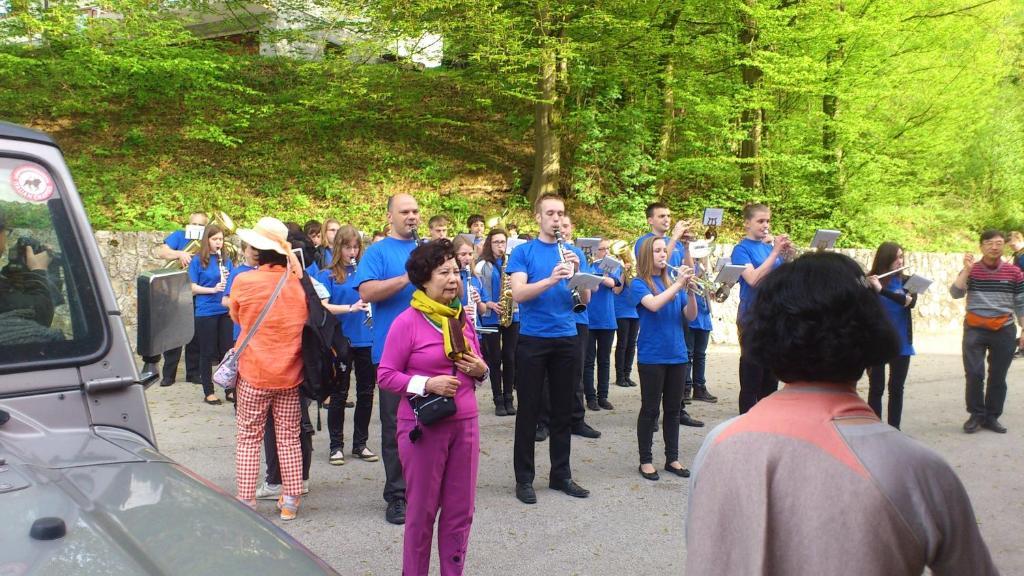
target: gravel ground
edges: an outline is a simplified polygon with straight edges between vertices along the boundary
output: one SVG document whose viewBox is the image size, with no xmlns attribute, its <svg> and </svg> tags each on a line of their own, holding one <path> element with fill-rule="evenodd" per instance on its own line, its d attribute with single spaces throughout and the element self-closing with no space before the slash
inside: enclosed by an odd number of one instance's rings
<svg viewBox="0 0 1024 576">
<path fill-rule="evenodd" d="M 547 489 L 547 442 L 538 445 L 537 506 L 524 506 L 514 498 L 511 460 L 514 418 L 494 416 L 488 386 L 479 390 L 481 449 L 476 511 L 467 562 L 466 574 L 497 574 L 603 575 L 681 573 L 685 555 L 684 520 L 688 491 L 687 481 L 664 474 L 659 482 L 648 482 L 637 475 L 636 420 L 640 389 L 613 387 L 609 396 L 616 410 L 587 413 L 587 421 L 604 434 L 597 440 L 573 437 L 573 477 L 593 494 L 582 501 Z M 1005 436 L 983 430 L 969 437 L 960 430 L 966 415 L 963 405 L 963 379 L 958 336 L 917 342 L 919 355 L 913 359 L 905 396 L 903 431 L 941 453 L 953 466 L 968 489 L 983 534 L 1002 574 L 1024 574 L 1024 547 L 1020 546 L 1024 525 L 1024 492 L 1018 486 L 1024 474 L 1021 440 L 1024 435 L 1024 396 L 1014 385 L 1024 380 L 1024 361 L 1016 361 L 1009 374 L 1010 390 L 1002 423 L 1010 429 Z M 383 465 L 348 459 L 345 466 L 329 466 L 325 411 L 322 432 L 317 432 L 309 493 L 303 500 L 298 519 L 282 526 L 344 575 L 400 574 L 403 529 L 384 522 Z M 231 405 L 205 406 L 199 386 L 181 382 L 169 388 L 151 387 L 147 395 L 162 451 L 234 494 L 233 442 L 234 424 Z M 721 399 L 717 404 L 695 403 L 689 412 L 709 425 L 704 428 L 681 428 L 681 460 L 689 463 L 710 427 L 736 414 L 738 348 L 714 345 L 709 351 L 709 387 Z M 370 448 L 379 453 L 379 430 L 376 417 L 371 421 Z M 259 510 L 277 523 L 273 502 L 262 501 Z M 661 440 L 655 435 L 655 466 L 663 465 Z M 346 415 L 346 441 L 351 437 L 351 409 Z M 858 388 L 866 396 L 866 379 Z"/>
</svg>

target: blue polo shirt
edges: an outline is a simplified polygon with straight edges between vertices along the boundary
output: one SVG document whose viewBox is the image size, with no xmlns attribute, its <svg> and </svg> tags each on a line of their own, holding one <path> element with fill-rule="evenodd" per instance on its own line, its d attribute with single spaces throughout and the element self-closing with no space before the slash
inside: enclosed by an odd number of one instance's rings
<svg viewBox="0 0 1024 576">
<path fill-rule="evenodd" d="M 185 235 L 185 230 L 176 230 L 167 236 L 164 240 L 164 244 L 165 244 L 172 249 L 178 251 L 183 250 L 189 242 Z"/>
<path fill-rule="evenodd" d="M 669 264 L 673 266 L 679 266 L 683 264 L 685 257 L 685 247 L 683 243 L 677 240 L 675 249 L 673 251 L 669 260 Z M 634 257 L 638 259 L 639 255 L 639 251 L 644 241 L 649 238 L 655 235 L 652 233 L 648 233 L 636 240 L 634 244 Z M 663 237 L 667 244 L 671 237 Z"/>
<path fill-rule="evenodd" d="M 697 306 L 697 317 L 689 323 L 689 328 L 697 330 L 710 331 L 713 329 L 708 300 L 703 296 L 695 295 Z M 698 263 L 696 266 L 698 273 L 701 271 L 702 266 Z"/>
<path fill-rule="evenodd" d="M 354 267 L 346 266 L 346 280 L 343 284 L 338 282 L 330 269 L 321 270 L 316 279 L 330 292 L 328 303 L 336 305 L 351 305 L 360 300 Z M 348 338 L 352 347 L 360 348 L 371 347 L 373 343 L 373 333 L 370 327 L 365 325 L 366 311 L 359 311 L 345 314 L 337 314 L 336 317 L 340 322 L 339 328 L 344 336 Z"/>
<path fill-rule="evenodd" d="M 356 286 L 360 286 L 363 282 L 385 280 L 406 274 L 405 264 L 411 252 L 416 248 L 416 242 L 412 240 L 401 240 L 391 237 L 387 237 L 367 247 L 356 273 Z M 410 306 L 411 298 L 416 289 L 411 283 L 389 298 L 372 304 L 373 324 L 372 362 L 379 365 L 388 331 L 397 316 Z"/>
<path fill-rule="evenodd" d="M 207 266 L 203 267 L 199 255 L 193 257 L 189 266 L 188 273 L 191 282 L 204 287 L 215 287 L 220 281 L 219 257 L 215 254 L 211 254 Z M 228 309 L 221 304 L 224 292 L 218 292 L 211 294 L 200 294 L 195 296 L 194 301 L 195 305 L 194 316 L 199 317 L 209 317 L 228 313 Z M 229 272 L 234 268 L 228 260 L 225 265 Z"/>
<path fill-rule="evenodd" d="M 772 250 L 772 246 L 764 242 L 745 238 L 734 247 L 730 258 L 733 265 L 740 265 L 751 264 L 755 269 L 761 266 L 769 256 Z M 738 318 L 741 320 L 757 293 L 757 288 L 748 284 L 741 276 L 739 281 L 740 287 L 740 300 Z M 776 268 L 783 263 L 784 259 L 780 256 L 773 265 L 772 269 Z"/>
<path fill-rule="evenodd" d="M 232 269 L 227 279 L 224 297 L 230 297 L 232 285 L 235 279 L 239 274 L 250 271 L 256 268 L 244 264 L 242 264 Z M 237 323 L 233 323 L 233 340 L 237 340 L 240 333 L 240 325 Z"/>
<path fill-rule="evenodd" d="M 879 294 L 878 298 L 890 322 L 894 328 L 899 338 L 901 350 L 899 354 L 902 356 L 910 356 L 916 353 L 909 339 L 909 310 L 905 307 L 894 301 Z M 903 285 L 902 278 L 897 276 L 891 279 L 885 289 L 900 294 L 906 294 Z"/>
<path fill-rule="evenodd" d="M 613 330 L 617 328 L 616 316 L 615 297 L 613 290 L 602 284 L 591 293 L 591 298 L 588 306 L 589 326 L 590 330 Z M 592 267 L 590 272 L 596 275 L 601 275 L 602 271 L 596 267 Z M 618 276 L 614 274 L 610 276 L 619 284 Z"/>
<path fill-rule="evenodd" d="M 520 335 L 542 338 L 572 337 L 577 335 L 575 315 L 572 311 L 573 301 L 568 287 L 568 280 L 561 280 L 555 285 L 545 290 L 535 298 L 520 304 Z M 523 273 L 527 274 L 527 283 L 535 283 L 550 276 L 553 269 L 560 261 L 557 243 L 546 243 L 537 238 L 516 248 L 511 254 L 507 270 L 508 274 Z"/>
<path fill-rule="evenodd" d="M 688 354 L 683 332 L 683 324 L 685 317 L 683 311 L 687 296 L 685 291 L 678 292 L 672 301 L 668 303 L 656 312 L 652 312 L 640 303 L 644 296 L 653 294 L 641 278 L 634 278 L 631 283 L 630 290 L 631 296 L 636 303 L 639 316 L 639 333 L 637 341 L 637 362 L 641 364 L 684 364 L 688 362 Z M 653 282 L 663 292 L 664 287 L 660 278 L 654 278 Z"/>
<path fill-rule="evenodd" d="M 501 295 L 501 269 L 504 263 L 504 257 L 502 258 L 496 258 L 496 263 L 493 267 L 491 278 L 490 287 L 484 285 L 485 280 L 484 276 L 477 276 L 481 285 L 481 297 L 484 302 L 496 302 L 500 301 Z M 488 309 L 485 315 L 481 316 L 480 321 L 481 325 L 491 327 L 495 327 L 499 326 L 499 318 L 498 314 Z M 514 310 L 512 318 L 514 323 L 520 321 L 518 310 Z M 491 266 L 488 262 L 484 266 Z"/>
<path fill-rule="evenodd" d="M 634 319 L 638 318 L 636 304 L 632 299 L 630 286 L 625 286 L 620 293 L 613 296 L 615 315 L 616 319 L 622 318 L 627 319 Z"/>
</svg>

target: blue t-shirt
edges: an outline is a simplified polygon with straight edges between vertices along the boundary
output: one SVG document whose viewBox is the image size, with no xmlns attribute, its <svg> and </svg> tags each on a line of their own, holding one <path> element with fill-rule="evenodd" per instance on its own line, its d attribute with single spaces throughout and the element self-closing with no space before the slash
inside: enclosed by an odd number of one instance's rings
<svg viewBox="0 0 1024 576">
<path fill-rule="evenodd" d="M 579 259 L 580 265 L 579 272 L 590 273 L 593 271 L 589 268 L 588 259 L 582 250 L 574 245 L 566 244 L 566 247 L 577 255 Z M 589 325 L 589 303 L 587 308 L 578 313 L 574 313 L 575 322 L 578 324 Z"/>
<path fill-rule="evenodd" d="M 496 258 L 496 264 L 492 269 L 490 287 L 484 285 L 485 277 L 482 275 L 477 277 L 481 286 L 481 297 L 484 302 L 496 302 L 500 301 L 502 276 L 501 271 L 505 258 Z M 493 327 L 499 326 L 499 315 L 491 310 L 487 310 L 484 315 L 480 317 L 480 324 L 484 326 Z M 519 314 L 518 310 L 513 310 L 512 322 L 519 322 Z M 484 267 L 490 267 L 490 263 L 485 263 Z"/>
<path fill-rule="evenodd" d="M 211 254 L 207 266 L 203 268 L 199 255 L 193 257 L 189 266 L 188 273 L 191 282 L 204 287 L 215 287 L 221 280 L 220 268 L 218 264 L 219 258 L 216 254 Z M 194 301 L 195 305 L 194 316 L 203 317 L 215 316 L 228 313 L 228 309 L 220 304 L 225 292 L 217 292 L 212 294 L 200 294 L 195 296 Z M 229 272 L 234 268 L 228 260 L 225 265 Z"/>
<path fill-rule="evenodd" d="M 568 287 L 568 280 L 562 280 L 531 300 L 520 303 L 520 334 L 540 338 L 553 338 L 577 336 L 575 315 L 572 311 L 573 301 Z M 519 273 L 527 273 L 527 283 L 534 283 L 549 277 L 553 269 L 560 261 L 557 244 L 544 242 L 539 239 L 534 239 L 516 248 L 511 254 L 507 270 L 508 274 Z"/>
<path fill-rule="evenodd" d="M 164 240 L 164 244 L 165 244 L 172 249 L 178 251 L 183 250 L 189 242 L 185 235 L 185 230 L 176 230 L 167 236 Z"/>
<path fill-rule="evenodd" d="M 629 289 L 633 301 L 637 303 L 637 309 L 639 316 L 639 333 L 637 341 L 637 362 L 641 364 L 684 364 L 688 362 L 688 354 L 683 331 L 683 322 L 686 321 L 683 311 L 687 296 L 685 291 L 678 292 L 673 300 L 654 313 L 649 310 L 640 302 L 644 297 L 653 293 L 641 278 L 634 278 Z M 653 282 L 663 292 L 664 287 L 660 278 L 654 278 Z"/>
<path fill-rule="evenodd" d="M 683 264 L 685 257 L 685 247 L 683 243 L 677 240 L 676 245 L 669 259 L 669 264 L 673 266 L 679 266 Z M 634 246 L 634 257 L 638 259 L 640 249 L 644 241 L 649 238 L 654 236 L 654 234 L 649 232 L 635 241 Z M 671 237 L 664 237 L 667 244 Z"/>
<path fill-rule="evenodd" d="M 751 264 L 755 269 L 761 266 L 769 256 L 772 250 L 772 246 L 764 242 L 745 238 L 734 247 L 730 258 L 733 265 L 740 265 Z M 749 285 L 742 276 L 739 281 L 740 287 L 740 299 L 738 319 L 741 319 L 756 295 L 757 288 Z M 772 267 L 774 269 L 783 263 L 784 259 L 780 255 Z"/>
<path fill-rule="evenodd" d="M 910 356 L 916 353 L 909 339 L 909 318 L 908 309 L 900 304 L 886 297 L 879 295 L 879 299 L 884 310 L 899 337 L 901 356 Z M 901 277 L 894 277 L 884 289 L 888 291 L 900 294 L 906 294 Z"/>
<path fill-rule="evenodd" d="M 335 305 L 350 305 L 355 303 L 360 299 L 353 266 L 346 266 L 347 277 L 344 283 L 338 283 L 330 269 L 321 270 L 316 279 L 323 284 L 330 294 L 328 302 Z M 365 325 L 366 311 L 359 311 L 345 314 L 337 314 L 336 317 L 339 321 L 339 328 L 344 336 L 348 338 L 352 347 L 362 348 L 373 346 L 373 334 L 371 328 Z"/>
<path fill-rule="evenodd" d="M 705 296 L 695 295 L 695 299 L 697 304 L 697 317 L 689 323 L 689 328 L 698 330 L 709 331 L 713 330 L 710 312 L 710 306 Z M 698 273 L 701 272 L 702 266 L 697 262 L 696 267 Z"/>
<path fill-rule="evenodd" d="M 235 279 L 239 274 L 256 269 L 246 264 L 242 264 L 232 269 L 228 277 L 224 294 L 224 297 L 230 297 L 232 285 Z M 233 340 L 237 340 L 240 333 L 240 325 L 237 323 L 233 323 Z"/>
<path fill-rule="evenodd" d="M 406 273 L 405 265 L 411 252 L 416 248 L 416 242 L 412 240 L 400 240 L 389 236 L 368 247 L 361 261 L 356 274 L 356 287 L 367 281 L 379 281 L 401 276 Z M 388 331 L 396 317 L 410 306 L 412 296 L 416 289 L 410 282 L 401 290 L 385 300 L 372 303 L 373 325 L 372 362 L 379 365 Z"/>
<path fill-rule="evenodd" d="M 325 267 L 330 267 L 333 262 L 333 252 L 331 248 L 324 247 L 322 250 L 323 260 Z"/>
<path fill-rule="evenodd" d="M 636 304 L 632 299 L 630 286 L 625 286 L 619 294 L 614 295 L 613 300 L 616 319 L 623 318 L 631 319 L 638 318 Z"/>
<path fill-rule="evenodd" d="M 614 294 L 612 289 L 603 284 L 591 292 L 591 298 L 588 305 L 589 327 L 592 330 L 613 330 L 617 328 L 615 304 Z M 602 272 L 599 268 L 592 266 L 591 273 L 601 276 Z M 613 274 L 611 277 L 615 279 L 618 285 L 618 276 Z"/>
</svg>

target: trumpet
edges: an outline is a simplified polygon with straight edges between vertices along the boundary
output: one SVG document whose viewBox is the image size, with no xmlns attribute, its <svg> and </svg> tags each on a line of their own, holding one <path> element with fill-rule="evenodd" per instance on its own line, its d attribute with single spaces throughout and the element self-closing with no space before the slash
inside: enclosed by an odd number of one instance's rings
<svg viewBox="0 0 1024 576">
<path fill-rule="evenodd" d="M 571 293 L 573 302 L 572 311 L 575 313 L 583 313 L 587 308 L 586 304 L 583 303 L 578 288 L 572 288 Z M 564 240 L 561 230 L 557 229 L 553 232 L 557 242 L 558 255 L 561 263 L 566 263 L 566 261 L 563 253 L 564 247 Z"/>
</svg>

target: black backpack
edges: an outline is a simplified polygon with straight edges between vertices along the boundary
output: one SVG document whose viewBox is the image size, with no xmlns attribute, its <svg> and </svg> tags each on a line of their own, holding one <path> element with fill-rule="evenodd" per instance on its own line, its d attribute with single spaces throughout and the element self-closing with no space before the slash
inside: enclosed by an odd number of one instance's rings
<svg viewBox="0 0 1024 576">
<path fill-rule="evenodd" d="M 320 405 L 333 393 L 340 391 L 341 385 L 341 374 L 350 360 L 351 353 L 349 341 L 341 332 L 338 320 L 322 305 L 308 274 L 304 274 L 300 282 L 305 292 L 308 315 L 302 331 L 302 353 L 304 372 L 304 377 L 300 387 L 301 394 Z"/>
</svg>

